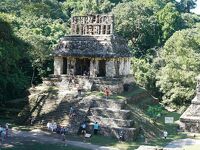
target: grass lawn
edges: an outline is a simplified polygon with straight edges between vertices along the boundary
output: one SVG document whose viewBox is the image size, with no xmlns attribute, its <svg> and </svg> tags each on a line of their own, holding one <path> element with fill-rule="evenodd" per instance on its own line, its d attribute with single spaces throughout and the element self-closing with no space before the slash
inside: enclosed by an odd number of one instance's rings
<svg viewBox="0 0 200 150">
<path fill-rule="evenodd" d="M 3 150 L 86 150 L 88 149 L 80 148 L 81 147 L 76 147 L 68 145 L 67 146 L 55 144 L 44 144 L 36 142 L 28 141 L 30 142 L 25 141 L 27 142 L 16 142 L 16 144 L 12 145 L 14 146 L 9 145 L 6 147 L 0 149 Z"/>
</svg>

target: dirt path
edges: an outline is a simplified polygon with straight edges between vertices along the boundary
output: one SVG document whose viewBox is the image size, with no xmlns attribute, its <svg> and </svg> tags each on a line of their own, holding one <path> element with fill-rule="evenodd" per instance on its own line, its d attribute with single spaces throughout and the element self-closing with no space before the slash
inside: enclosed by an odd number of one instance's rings
<svg viewBox="0 0 200 150">
<path fill-rule="evenodd" d="M 44 143 L 50 143 L 52 144 L 57 143 L 61 143 L 65 145 L 69 144 L 70 145 L 78 147 L 83 148 L 94 150 L 118 150 L 120 149 L 109 147 L 96 145 L 88 143 L 76 141 L 72 141 L 66 140 L 68 141 L 62 141 L 62 140 L 61 136 L 56 136 L 51 134 L 51 133 L 39 130 L 40 129 L 36 129 L 31 131 L 26 131 L 12 130 L 10 133 L 10 138 L 9 142 L 11 142 L 12 139 L 24 140 L 23 139 L 27 141 L 28 140 L 32 141 L 33 140 L 37 142 Z"/>
<path fill-rule="evenodd" d="M 195 145 L 199 145 L 200 147 L 200 140 L 187 138 L 185 139 L 181 139 L 173 141 L 167 144 L 165 148 L 184 148 L 186 146 Z"/>
</svg>

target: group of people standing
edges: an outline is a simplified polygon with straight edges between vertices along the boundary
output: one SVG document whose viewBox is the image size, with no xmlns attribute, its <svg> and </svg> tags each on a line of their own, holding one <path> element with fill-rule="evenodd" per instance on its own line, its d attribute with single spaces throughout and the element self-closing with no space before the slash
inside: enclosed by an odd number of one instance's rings
<svg viewBox="0 0 200 150">
<path fill-rule="evenodd" d="M 48 122 L 47 125 L 48 130 L 53 131 L 51 132 L 56 132 L 58 134 L 62 135 L 63 142 L 65 140 L 65 136 L 67 132 L 67 128 L 63 126 L 59 125 L 57 125 L 57 123 L 53 121 L 52 122 Z"/>
<path fill-rule="evenodd" d="M 78 131 L 78 135 L 84 135 L 84 137 L 87 133 L 91 133 L 87 131 L 87 127 L 88 125 L 86 121 L 84 121 L 80 126 Z M 93 125 L 93 134 L 96 135 L 97 135 L 100 128 L 100 124 L 99 126 L 98 122 L 95 122 Z"/>
</svg>

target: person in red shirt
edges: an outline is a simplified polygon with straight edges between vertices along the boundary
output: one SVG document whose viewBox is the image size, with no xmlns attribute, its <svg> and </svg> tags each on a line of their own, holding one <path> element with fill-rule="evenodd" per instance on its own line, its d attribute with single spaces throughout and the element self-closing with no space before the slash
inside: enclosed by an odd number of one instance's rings
<svg viewBox="0 0 200 150">
<path fill-rule="evenodd" d="M 108 98 L 111 92 L 109 88 L 107 86 L 104 91 L 104 93 L 106 97 L 106 100 Z"/>
</svg>

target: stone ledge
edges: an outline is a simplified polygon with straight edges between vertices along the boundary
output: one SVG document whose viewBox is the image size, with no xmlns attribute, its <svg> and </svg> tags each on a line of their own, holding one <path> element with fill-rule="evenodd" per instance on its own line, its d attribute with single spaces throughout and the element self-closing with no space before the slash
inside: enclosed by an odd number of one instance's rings
<svg viewBox="0 0 200 150">
<path fill-rule="evenodd" d="M 115 109 L 120 109 L 124 107 L 125 103 L 125 101 L 118 101 L 110 100 L 102 99 L 104 100 L 100 99 L 98 100 L 92 100 L 92 107 L 96 107 L 109 108 L 107 107 Z"/>
<path fill-rule="evenodd" d="M 134 141 L 136 138 L 138 134 L 138 130 L 139 131 L 137 128 L 132 128 L 118 127 L 102 126 L 101 125 L 99 132 L 99 134 L 106 136 L 112 136 L 118 139 L 119 139 L 120 132 L 122 131 L 124 136 L 125 141 Z M 93 124 L 90 124 L 89 126 L 89 130 L 92 131 L 93 131 Z"/>
<path fill-rule="evenodd" d="M 90 111 L 90 115 L 99 116 L 101 116 L 105 118 L 109 118 L 124 119 L 128 119 L 130 116 L 131 111 L 129 110 L 122 110 L 109 108 L 105 108 L 95 107 L 96 108 L 91 108 Z"/>
<path fill-rule="evenodd" d="M 104 125 L 105 125 L 105 124 L 110 126 L 117 127 L 132 127 L 134 123 L 133 120 L 125 120 L 121 119 L 109 118 L 104 118 L 100 116 L 88 116 L 89 120 L 92 122 L 97 122 L 101 125 L 99 126 Z"/>
</svg>

